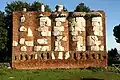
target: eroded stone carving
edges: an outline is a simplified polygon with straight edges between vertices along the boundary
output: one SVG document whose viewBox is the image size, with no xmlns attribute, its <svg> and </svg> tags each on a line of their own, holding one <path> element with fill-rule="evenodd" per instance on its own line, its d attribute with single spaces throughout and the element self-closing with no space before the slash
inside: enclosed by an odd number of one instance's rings
<svg viewBox="0 0 120 80">
<path fill-rule="evenodd" d="M 42 36 L 51 36 L 51 31 L 43 31 L 41 32 L 40 32 Z"/>
<path fill-rule="evenodd" d="M 60 31 L 54 31 L 53 34 L 55 36 L 60 36 L 64 34 Z"/>
<path fill-rule="evenodd" d="M 44 39 L 37 39 L 37 42 L 40 44 L 48 44 L 48 43 L 47 39 L 43 38 Z"/>
<path fill-rule="evenodd" d="M 25 17 L 26 16 L 22 15 L 21 20 L 21 22 L 25 22 Z"/>
<path fill-rule="evenodd" d="M 24 44 L 25 42 L 25 38 L 21 38 L 19 42 L 20 44 Z"/>
<path fill-rule="evenodd" d="M 56 21 L 56 26 L 61 26 L 61 22 L 60 21 Z"/>
<path fill-rule="evenodd" d="M 95 45 L 95 42 L 98 41 L 98 37 L 96 36 L 87 36 L 87 45 Z"/>
<path fill-rule="evenodd" d="M 100 17 L 96 17 L 92 18 L 92 23 L 94 34 L 98 36 L 103 36 L 103 31 L 102 22 L 102 18 Z"/>
<path fill-rule="evenodd" d="M 58 17 L 60 18 L 55 18 L 55 21 L 65 22 L 66 21 L 66 17 Z"/>
<path fill-rule="evenodd" d="M 63 52 L 59 52 L 58 59 L 63 59 Z"/>
<path fill-rule="evenodd" d="M 64 31 L 64 26 L 59 26 L 61 27 L 55 26 L 54 27 L 54 31 Z"/>
<path fill-rule="evenodd" d="M 28 31 L 27 36 L 33 36 L 32 30 L 29 28 L 28 27 Z"/>
<path fill-rule="evenodd" d="M 12 45 L 13 46 L 18 46 L 18 42 L 13 40 Z"/>
<path fill-rule="evenodd" d="M 65 53 L 65 59 L 68 59 L 70 56 L 69 51 Z"/>
<path fill-rule="evenodd" d="M 22 46 L 21 49 L 21 51 L 27 51 L 27 47 L 26 46 Z"/>
<path fill-rule="evenodd" d="M 51 53 L 52 59 L 55 59 L 55 56 L 53 52 Z"/>
<path fill-rule="evenodd" d="M 20 29 L 20 31 L 26 32 L 27 30 L 28 29 L 23 26 L 21 26 Z"/>
<path fill-rule="evenodd" d="M 40 20 L 40 26 L 51 26 L 51 19 L 48 17 L 41 17 Z"/>
<path fill-rule="evenodd" d="M 26 46 L 34 46 L 34 45 L 33 41 L 25 41 Z"/>
</svg>

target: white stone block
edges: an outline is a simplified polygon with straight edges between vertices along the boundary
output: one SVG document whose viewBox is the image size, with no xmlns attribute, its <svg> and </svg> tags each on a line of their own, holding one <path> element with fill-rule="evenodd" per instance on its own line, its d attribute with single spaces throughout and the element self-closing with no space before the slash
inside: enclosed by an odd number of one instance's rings
<svg viewBox="0 0 120 80">
<path fill-rule="evenodd" d="M 43 38 L 44 39 L 37 39 L 37 42 L 40 44 L 48 44 L 48 43 L 47 39 Z"/>
<path fill-rule="evenodd" d="M 101 41 L 96 41 L 95 43 L 98 47 L 101 43 Z"/>
<path fill-rule="evenodd" d="M 51 36 L 51 31 L 42 31 L 41 34 L 43 36 Z"/>
<path fill-rule="evenodd" d="M 59 26 L 61 27 L 55 26 L 54 27 L 54 31 L 64 31 L 64 26 Z"/>
<path fill-rule="evenodd" d="M 59 41 L 55 41 L 55 46 L 61 46 L 61 42 Z"/>
<path fill-rule="evenodd" d="M 24 32 L 28 31 L 26 30 L 28 29 L 23 26 L 21 26 L 20 29 L 20 31 Z"/>
<path fill-rule="evenodd" d="M 55 21 L 59 21 L 64 22 L 66 21 L 66 17 L 58 17 L 60 18 L 55 18 Z"/>
<path fill-rule="evenodd" d="M 63 37 L 64 36 L 57 36 L 57 41 L 60 41 Z"/>
<path fill-rule="evenodd" d="M 21 49 L 21 51 L 27 51 L 27 47 L 26 46 L 22 46 Z"/>
<path fill-rule="evenodd" d="M 36 55 L 35 53 L 35 59 L 39 58 L 38 57 L 37 53 Z"/>
<path fill-rule="evenodd" d="M 29 28 L 28 27 L 28 31 L 27 36 L 33 36 L 32 30 Z"/>
<path fill-rule="evenodd" d="M 72 30 L 71 35 L 77 36 L 78 35 L 78 31 L 73 31 Z"/>
<path fill-rule="evenodd" d="M 60 36 L 64 34 L 60 31 L 54 31 L 53 34 L 55 36 Z"/>
<path fill-rule="evenodd" d="M 45 25 L 50 26 L 51 26 L 51 19 L 49 18 L 48 17 L 47 24 Z"/>
<path fill-rule="evenodd" d="M 46 21 L 40 21 L 40 27 L 42 27 L 46 26 Z"/>
<path fill-rule="evenodd" d="M 21 18 L 21 22 L 25 22 L 25 17 L 24 14 Z"/>
<path fill-rule="evenodd" d="M 91 50 L 94 51 L 99 51 L 100 47 L 99 49 L 99 46 L 91 46 Z"/>
<path fill-rule="evenodd" d="M 61 26 L 61 22 L 59 21 L 57 21 L 56 24 L 56 26 Z"/>
<path fill-rule="evenodd" d="M 92 26 L 102 26 L 102 17 L 93 17 L 92 20 Z"/>
<path fill-rule="evenodd" d="M 58 59 L 63 59 L 63 52 L 59 52 Z"/>
<path fill-rule="evenodd" d="M 56 46 L 55 49 L 55 51 L 64 51 L 64 47 L 63 47 L 59 45 L 60 46 Z"/>
<path fill-rule="evenodd" d="M 48 19 L 48 17 L 40 17 L 40 22 L 46 22 Z"/>
<path fill-rule="evenodd" d="M 98 37 L 96 36 L 87 36 L 87 45 L 95 45 L 95 42 L 98 41 Z"/>
<path fill-rule="evenodd" d="M 19 43 L 22 44 L 26 43 L 25 42 L 25 38 L 21 38 Z"/>
<path fill-rule="evenodd" d="M 77 36 L 73 36 L 72 39 L 73 41 L 77 41 Z"/>
<path fill-rule="evenodd" d="M 104 51 L 104 46 L 102 46 L 104 45 L 100 46 L 100 51 Z"/>
<path fill-rule="evenodd" d="M 52 59 L 55 59 L 55 56 L 53 52 L 51 53 Z"/>
<path fill-rule="evenodd" d="M 62 40 L 65 41 L 69 40 L 68 39 L 67 36 L 64 36 Z"/>
<path fill-rule="evenodd" d="M 85 21 L 84 17 L 76 17 L 76 21 L 82 22 L 86 22 Z"/>
<path fill-rule="evenodd" d="M 70 56 L 69 51 L 65 53 L 65 59 L 68 59 Z"/>
<path fill-rule="evenodd" d="M 18 42 L 13 40 L 12 45 L 13 46 L 18 46 Z"/>
<path fill-rule="evenodd" d="M 25 41 L 26 46 L 34 46 L 34 45 L 33 41 Z"/>
</svg>

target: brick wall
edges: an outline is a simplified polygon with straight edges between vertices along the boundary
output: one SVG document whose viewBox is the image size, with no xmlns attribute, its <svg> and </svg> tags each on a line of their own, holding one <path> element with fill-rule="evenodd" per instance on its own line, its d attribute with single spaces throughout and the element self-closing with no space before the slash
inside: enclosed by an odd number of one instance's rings
<svg viewBox="0 0 120 80">
<path fill-rule="evenodd" d="M 102 11 L 99 11 L 91 13 L 75 12 L 66 13 L 64 12 L 59 13 L 55 12 L 54 13 L 44 12 L 39 13 L 37 12 L 13 12 L 13 34 L 12 59 L 12 66 L 13 68 L 22 69 L 32 69 L 53 68 L 77 68 L 98 67 L 103 67 L 107 66 L 107 61 L 106 44 L 106 40 L 105 19 L 105 13 Z M 85 16 L 89 14 L 94 14 L 96 15 L 93 17 L 87 17 Z M 93 39 L 94 43 L 90 43 L 91 41 L 88 37 L 88 36 Z M 97 21 L 99 23 L 93 23 Z M 95 32 L 96 30 L 100 33 Z M 98 14 L 99 14 L 99 16 L 95 16 Z M 98 30 L 100 29 L 101 31 Z M 102 48 L 100 47 L 103 46 Z"/>
</svg>

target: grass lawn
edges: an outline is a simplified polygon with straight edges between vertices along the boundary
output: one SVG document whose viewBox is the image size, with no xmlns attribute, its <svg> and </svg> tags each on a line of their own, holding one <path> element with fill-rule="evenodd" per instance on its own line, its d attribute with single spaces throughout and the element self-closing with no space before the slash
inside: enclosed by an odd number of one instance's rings
<svg viewBox="0 0 120 80">
<path fill-rule="evenodd" d="M 92 72 L 91 70 L 87 70 L 73 69 L 54 69 L 38 70 L 21 70 L 5 69 L 0 69 L 0 80 L 81 80 L 79 79 L 83 77 L 86 78 L 90 77 L 93 78 L 98 78 L 106 80 L 120 80 L 120 73 L 106 72 Z"/>
</svg>

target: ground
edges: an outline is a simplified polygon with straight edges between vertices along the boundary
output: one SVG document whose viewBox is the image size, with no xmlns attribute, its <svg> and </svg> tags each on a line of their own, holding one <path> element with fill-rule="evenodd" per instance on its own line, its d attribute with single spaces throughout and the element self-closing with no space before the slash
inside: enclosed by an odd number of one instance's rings
<svg viewBox="0 0 120 80">
<path fill-rule="evenodd" d="M 39 70 L 22 70 L 6 69 L 0 69 L 0 80 L 81 80 L 79 79 L 83 77 L 86 78 L 98 78 L 106 80 L 120 80 L 120 73 L 110 72 L 102 71 L 94 72 L 90 70 L 86 70 L 74 69 L 55 69 Z"/>
</svg>

